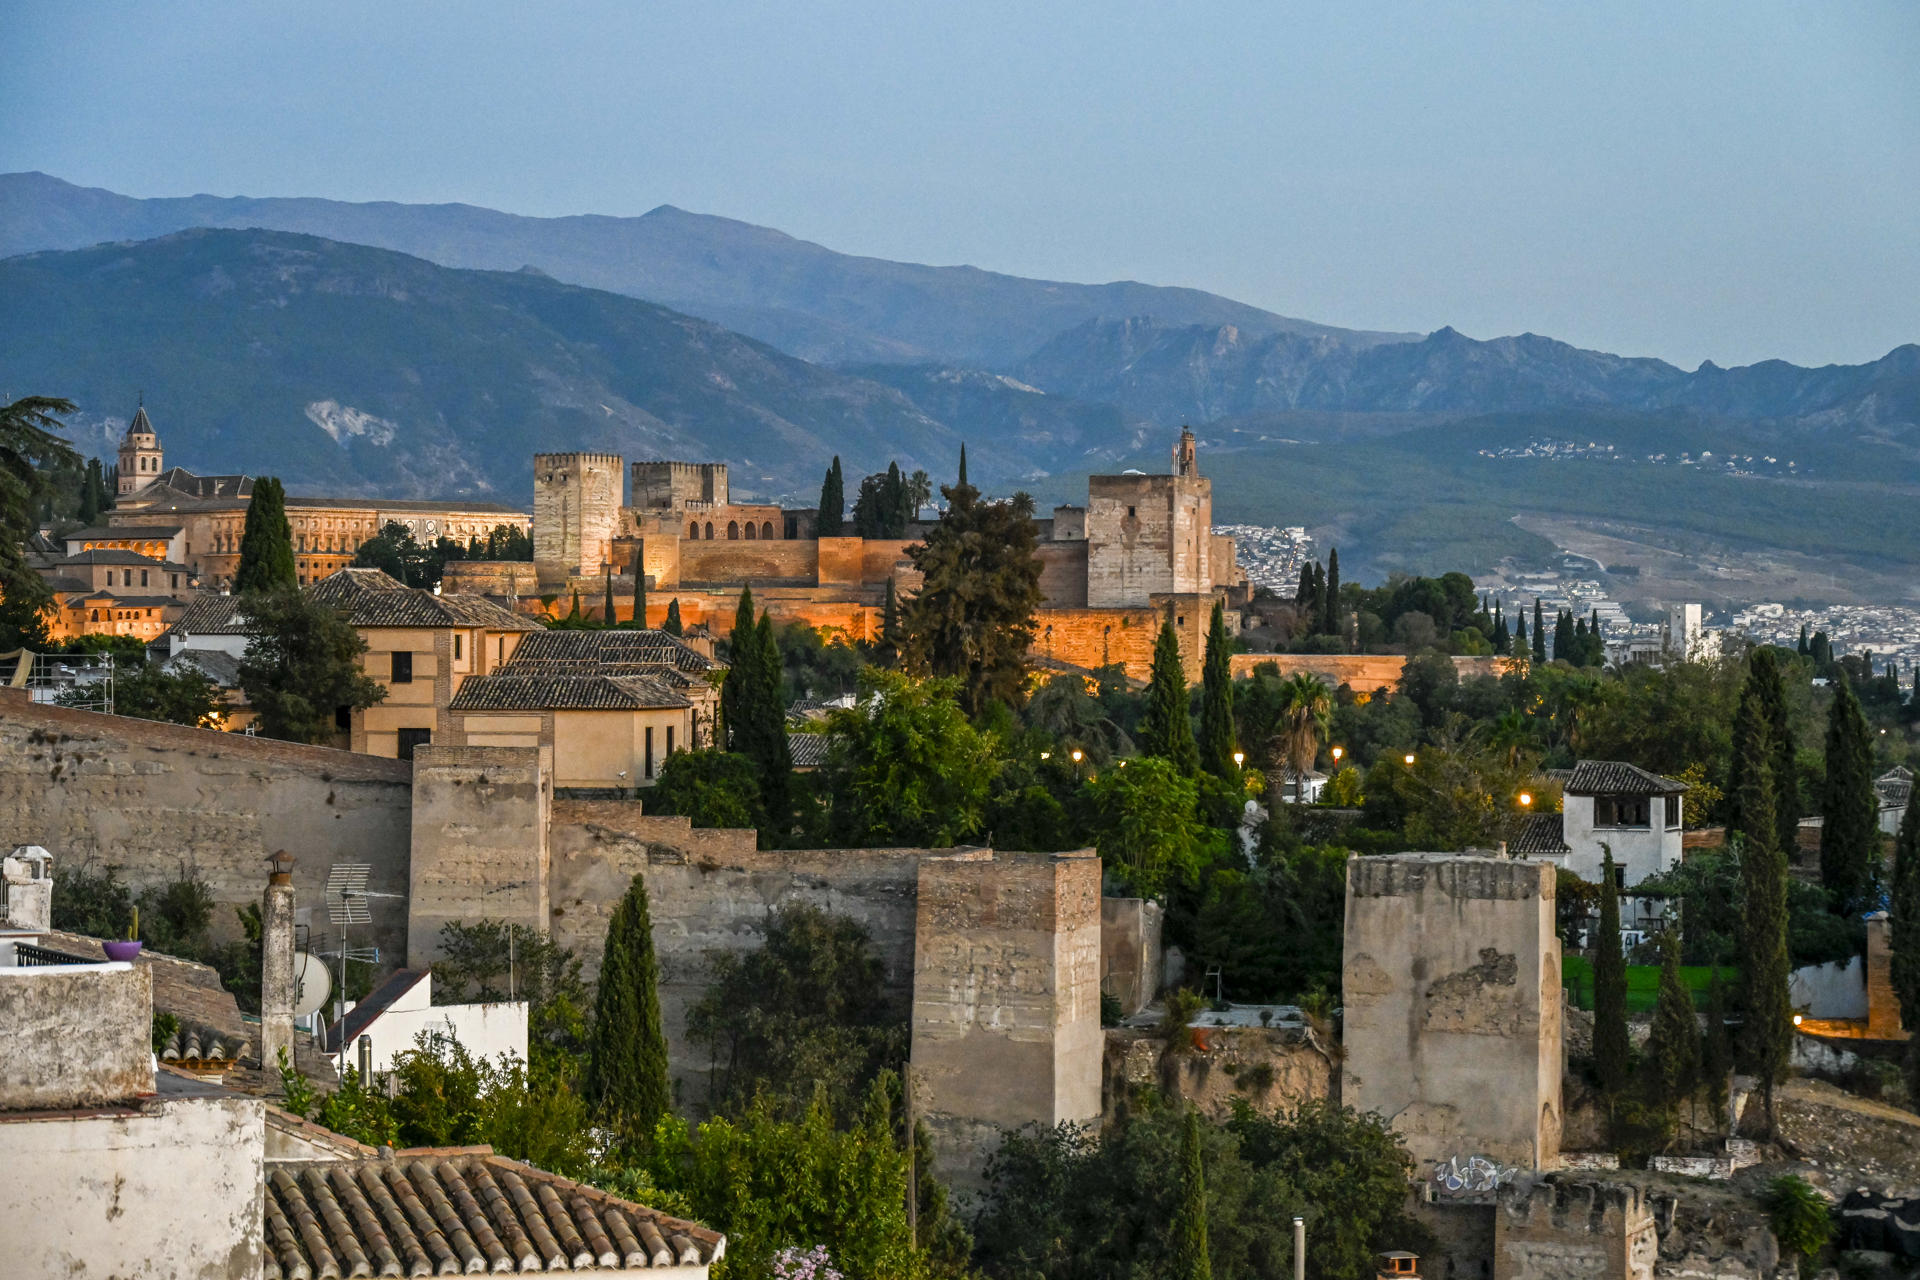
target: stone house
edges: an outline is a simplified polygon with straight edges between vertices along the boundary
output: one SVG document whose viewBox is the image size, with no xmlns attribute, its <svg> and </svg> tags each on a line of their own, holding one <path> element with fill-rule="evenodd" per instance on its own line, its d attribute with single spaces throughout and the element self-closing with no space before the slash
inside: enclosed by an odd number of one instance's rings
<svg viewBox="0 0 1920 1280">
<path fill-rule="evenodd" d="M 29 563 L 46 581 L 54 593 L 53 608 L 47 619 L 49 635 L 55 640 L 89 634 L 131 636 L 148 641 L 158 636 L 179 619 L 198 593 L 197 580 L 186 565 L 173 560 L 120 547 L 93 546 L 66 554 L 29 553 Z"/>
</svg>

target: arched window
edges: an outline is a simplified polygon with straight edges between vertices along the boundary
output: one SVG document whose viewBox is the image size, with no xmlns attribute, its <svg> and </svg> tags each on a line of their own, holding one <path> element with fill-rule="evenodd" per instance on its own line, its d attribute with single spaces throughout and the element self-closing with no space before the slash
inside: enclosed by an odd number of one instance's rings
<svg viewBox="0 0 1920 1280">
<path fill-rule="evenodd" d="M 757 529 L 753 522 L 748 521 L 745 526 L 745 536 L 747 540 L 756 540 L 758 535 Z"/>
<path fill-rule="evenodd" d="M 690 540 L 698 540 L 700 535 L 698 522 L 690 522 L 688 536 Z"/>
<path fill-rule="evenodd" d="M 96 622 L 100 621 L 100 611 L 96 608 L 91 611 L 91 621 Z"/>
<path fill-rule="evenodd" d="M 709 520 L 705 527 L 705 539 L 712 540 L 715 536 L 715 532 L 713 524 Z"/>
<path fill-rule="evenodd" d="M 771 540 L 774 538 L 773 525 L 771 521 L 765 521 L 762 525 L 762 538 L 766 540 Z"/>
<path fill-rule="evenodd" d="M 727 535 L 730 540 L 738 540 L 740 536 L 739 526 L 737 522 L 729 521 L 727 528 Z"/>
</svg>

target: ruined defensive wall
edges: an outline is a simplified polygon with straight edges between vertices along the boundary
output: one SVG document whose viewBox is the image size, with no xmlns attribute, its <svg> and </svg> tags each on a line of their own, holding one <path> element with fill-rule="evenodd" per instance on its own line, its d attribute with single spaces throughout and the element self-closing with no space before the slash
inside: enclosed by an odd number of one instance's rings
<svg viewBox="0 0 1920 1280">
<path fill-rule="evenodd" d="M 259 903 L 266 855 L 279 849 L 293 853 L 297 901 L 314 911 L 315 944 L 332 930 L 321 907 L 328 868 L 337 861 L 369 864 L 369 890 L 397 896 L 371 900 L 372 925 L 354 933 L 354 946 L 376 945 L 396 962 L 405 952 L 413 768 L 405 761 L 32 703 L 20 692 L 0 691 L 0 826 L 11 844 L 41 844 L 54 854 L 56 867 L 113 866 L 134 890 L 175 880 L 183 867 L 195 871 L 222 905 L 210 923 L 220 937 L 240 936 L 234 907 Z"/>
<path fill-rule="evenodd" d="M 1404 655 L 1344 655 L 1236 653 L 1229 659 L 1234 678 L 1250 677 L 1258 666 L 1274 663 L 1283 677 L 1302 672 L 1314 674 L 1335 688 L 1346 685 L 1358 692 L 1397 687 L 1408 658 Z M 1511 667 L 1514 660 L 1491 656 L 1454 656 L 1452 660 L 1459 680 L 1481 676 L 1500 677 Z"/>
<path fill-rule="evenodd" d="M 1562 1112 L 1561 971 L 1555 924 L 1555 869 L 1547 862 L 1496 856 L 1412 853 L 1349 858 L 1343 971 L 1344 1025 L 1343 1103 L 1387 1117 L 1420 1167 L 1456 1155 L 1486 1155 L 1501 1163 L 1534 1169 L 1550 1167 L 1558 1152 Z"/>
<path fill-rule="evenodd" d="M 1652 1280 L 1661 1249 L 1655 1216 L 1641 1188 L 1618 1183 L 1557 1179 L 1503 1188 L 1494 1211 L 1493 1280 L 1563 1280 L 1568 1277 L 1618 1277 L 1622 1280 Z"/>
</svg>

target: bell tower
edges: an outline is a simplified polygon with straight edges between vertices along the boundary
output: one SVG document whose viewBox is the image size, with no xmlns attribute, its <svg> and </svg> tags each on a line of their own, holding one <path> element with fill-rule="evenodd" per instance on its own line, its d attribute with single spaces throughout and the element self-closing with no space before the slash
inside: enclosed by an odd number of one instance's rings
<svg viewBox="0 0 1920 1280">
<path fill-rule="evenodd" d="M 155 480 L 163 469 L 163 455 L 160 441 L 141 403 L 118 448 L 118 471 L 117 494 L 122 497 L 137 493 Z"/>
</svg>

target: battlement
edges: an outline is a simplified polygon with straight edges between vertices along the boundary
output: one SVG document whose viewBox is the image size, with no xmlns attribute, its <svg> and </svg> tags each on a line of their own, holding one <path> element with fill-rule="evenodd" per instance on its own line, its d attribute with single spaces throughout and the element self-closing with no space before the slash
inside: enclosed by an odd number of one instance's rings
<svg viewBox="0 0 1920 1280">
<path fill-rule="evenodd" d="M 1493 1280 L 1558 1280 L 1570 1276 L 1651 1277 L 1659 1256 L 1659 1235 L 1652 1206 L 1643 1190 L 1629 1184 L 1557 1176 L 1526 1184 L 1513 1184 L 1504 1189 L 1495 1211 Z"/>
<path fill-rule="evenodd" d="M 1431 892 L 1456 900 L 1511 901 L 1538 899 L 1553 904 L 1557 885 L 1554 869 L 1548 862 L 1489 855 L 1417 852 L 1353 858 L 1349 862 L 1349 889 L 1354 898 L 1419 897 Z"/>
<path fill-rule="evenodd" d="M 565 452 L 561 453 L 535 453 L 534 460 L 536 471 L 546 467 L 558 468 L 575 464 L 607 464 L 618 470 L 624 466 L 624 460 L 620 455 L 586 452 Z"/>
<path fill-rule="evenodd" d="M 1534 1182 L 1530 1185 L 1509 1184 L 1499 1199 L 1498 1210 L 1511 1227 L 1549 1228 L 1554 1231 L 1614 1236 L 1652 1222 L 1652 1208 L 1643 1190 L 1631 1184 L 1552 1178 Z"/>
</svg>

